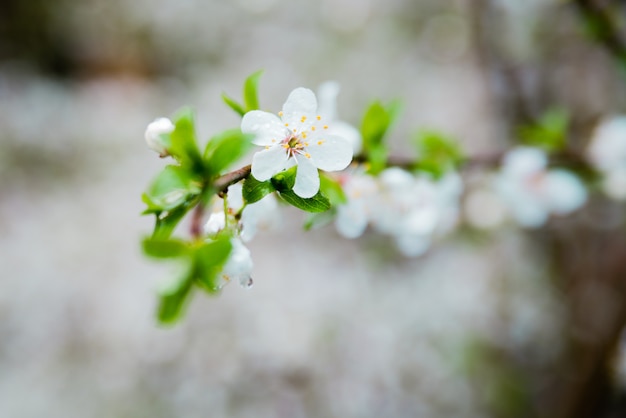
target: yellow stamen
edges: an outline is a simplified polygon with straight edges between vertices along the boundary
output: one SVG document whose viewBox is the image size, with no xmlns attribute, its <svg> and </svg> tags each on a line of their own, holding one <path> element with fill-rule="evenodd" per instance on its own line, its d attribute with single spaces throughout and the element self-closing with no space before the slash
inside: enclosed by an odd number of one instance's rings
<svg viewBox="0 0 626 418">
<path fill-rule="evenodd" d="M 323 128 L 324 129 L 328 129 L 328 125 L 324 125 Z"/>
<path fill-rule="evenodd" d="M 303 115 L 301 118 L 301 122 L 304 123 L 306 120 L 307 119 L 306 116 Z"/>
<path fill-rule="evenodd" d="M 281 118 L 284 114 L 282 111 L 279 111 L 278 114 Z"/>
<path fill-rule="evenodd" d="M 321 116 L 317 115 L 319 116 L 316 117 L 318 121 L 321 120 Z"/>
<path fill-rule="evenodd" d="M 321 140 L 317 142 L 318 145 L 322 145 L 325 141 L 326 140 Z"/>
<path fill-rule="evenodd" d="M 285 123 L 285 126 L 287 127 L 290 125 L 287 123 Z"/>
<path fill-rule="evenodd" d="M 301 135 L 303 139 L 306 139 L 307 135 L 306 132 L 302 132 Z"/>
<path fill-rule="evenodd" d="M 305 155 L 305 157 L 310 159 L 311 157 L 312 156 L 308 153 L 303 154 Z"/>
<path fill-rule="evenodd" d="M 265 146 L 265 148 L 266 150 L 270 148 L 269 146 Z"/>
<path fill-rule="evenodd" d="M 309 145 L 309 143 L 308 142 L 304 142 L 303 145 L 304 147 L 308 147 Z"/>
<path fill-rule="evenodd" d="M 315 126 L 311 126 L 311 130 L 314 131 L 316 130 L 316 127 Z"/>
</svg>

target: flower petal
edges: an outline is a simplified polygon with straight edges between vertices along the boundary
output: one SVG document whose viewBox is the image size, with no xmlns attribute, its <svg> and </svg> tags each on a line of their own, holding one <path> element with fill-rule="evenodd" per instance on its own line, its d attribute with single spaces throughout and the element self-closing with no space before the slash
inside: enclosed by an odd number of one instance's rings
<svg viewBox="0 0 626 418">
<path fill-rule="evenodd" d="M 291 92 L 283 106 L 283 114 L 282 119 L 289 124 L 298 124 L 303 116 L 312 119 L 317 111 L 317 100 L 314 93 L 308 89 L 300 87 Z"/>
<path fill-rule="evenodd" d="M 275 174 L 286 168 L 287 163 L 289 156 L 281 146 L 277 145 L 256 153 L 253 157 L 251 171 L 253 176 L 260 181 L 265 181 L 271 178 Z"/>
<path fill-rule="evenodd" d="M 349 165 L 352 160 L 353 154 L 353 147 L 346 139 L 337 136 L 329 135 L 319 139 L 314 139 L 307 148 L 307 152 L 311 154 L 315 165 L 319 168 L 326 171 L 337 171 L 345 169 Z"/>
<path fill-rule="evenodd" d="M 295 184 L 293 188 L 294 193 L 303 198 L 309 198 L 314 196 L 319 190 L 320 183 L 319 176 L 317 169 L 311 160 L 304 156 L 300 155 L 296 157 L 298 166 L 296 176 Z"/>
<path fill-rule="evenodd" d="M 337 207 L 337 216 L 335 219 L 335 225 L 338 232 L 346 238 L 352 239 L 361 236 L 367 228 L 368 220 L 365 209 L 362 205 L 355 202 L 347 202 L 349 203 Z"/>
<path fill-rule="evenodd" d="M 257 145 L 270 145 L 279 141 L 285 138 L 289 135 L 289 131 L 282 122 L 276 115 L 270 113 L 257 110 L 253 110 L 245 114 L 241 123 L 241 129 L 243 133 L 255 134 L 255 138 L 252 142 Z"/>
</svg>

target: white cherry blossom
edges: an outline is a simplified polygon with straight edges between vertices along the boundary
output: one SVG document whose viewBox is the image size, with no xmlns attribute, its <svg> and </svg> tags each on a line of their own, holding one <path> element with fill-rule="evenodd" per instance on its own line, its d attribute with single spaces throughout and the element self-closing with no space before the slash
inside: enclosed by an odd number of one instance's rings
<svg viewBox="0 0 626 418">
<path fill-rule="evenodd" d="M 335 81 L 328 81 L 321 84 L 317 90 L 319 101 L 318 111 L 322 118 L 330 122 L 329 129 L 329 134 L 336 135 L 345 138 L 351 144 L 355 155 L 361 151 L 362 145 L 362 137 L 359 130 L 352 125 L 339 119 L 337 115 L 337 99 L 340 89 L 339 83 Z"/>
<path fill-rule="evenodd" d="M 626 116 L 615 116 L 602 121 L 595 130 L 589 146 L 587 150 L 587 154 L 590 161 L 603 176 L 602 183 L 603 190 L 609 197 L 619 200 L 626 200 Z"/>
<path fill-rule="evenodd" d="M 162 157 L 169 155 L 166 143 L 162 140 L 162 135 L 171 133 L 175 128 L 170 119 L 162 117 L 155 120 L 148 125 L 145 132 L 145 139 L 150 149 L 154 150 Z"/>
<path fill-rule="evenodd" d="M 587 199 L 587 192 L 579 178 L 569 171 L 561 169 L 548 169 L 548 159 L 546 153 L 537 148 L 525 147 L 518 147 L 508 152 L 505 156 L 500 173 L 495 179 L 495 188 L 507 206 L 514 219 L 524 227 L 538 227 L 543 225 L 551 214 L 565 215 L 581 207 Z"/>
<path fill-rule="evenodd" d="M 318 169 L 329 171 L 339 171 L 345 169 L 351 162 L 353 153 L 351 144 L 344 138 L 330 133 L 330 124 L 317 111 L 317 99 L 311 90 L 304 88 L 297 88 L 291 92 L 278 115 L 258 110 L 250 111 L 244 115 L 241 125 L 242 132 L 256 135 L 252 143 L 266 148 L 255 154 L 252 161 L 252 176 L 261 181 L 268 180 L 274 175 L 297 164 L 297 172 L 293 190 L 299 197 L 308 198 L 314 196 L 319 190 L 320 183 Z"/>
</svg>

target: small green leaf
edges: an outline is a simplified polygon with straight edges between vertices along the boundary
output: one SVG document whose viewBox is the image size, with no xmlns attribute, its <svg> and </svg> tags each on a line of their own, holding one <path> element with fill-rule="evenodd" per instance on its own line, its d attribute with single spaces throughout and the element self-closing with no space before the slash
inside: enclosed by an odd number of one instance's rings
<svg viewBox="0 0 626 418">
<path fill-rule="evenodd" d="M 202 288 L 211 293 L 219 291 L 217 275 L 227 261 L 232 249 L 231 236 L 225 233 L 220 235 L 215 239 L 203 244 L 195 250 L 196 281 Z"/>
<path fill-rule="evenodd" d="M 270 180 L 276 191 L 282 192 L 290 190 L 294 187 L 297 168 L 297 165 L 287 170 L 281 172 L 273 176 Z"/>
<path fill-rule="evenodd" d="M 377 101 L 370 105 L 365 114 L 361 127 L 361 132 L 363 139 L 363 151 L 370 165 L 369 173 L 376 174 L 385 168 L 388 154 L 388 151 L 384 139 L 390 128 L 399 115 L 401 109 L 401 105 L 399 101 L 394 101 L 385 107 L 381 102 Z"/>
<path fill-rule="evenodd" d="M 221 97 L 224 102 L 233 110 L 241 116 L 243 116 L 246 112 L 243 106 L 239 103 L 234 100 L 224 93 L 222 93 Z"/>
<path fill-rule="evenodd" d="M 543 115 L 535 124 L 524 126 L 519 129 L 519 134 L 523 143 L 528 145 L 542 148 L 549 152 L 561 150 L 566 146 L 567 138 L 567 132 L 569 125 L 569 116 L 566 111 L 559 109 L 552 109 Z"/>
<path fill-rule="evenodd" d="M 187 201 L 181 205 L 163 215 L 164 214 L 157 214 L 156 219 L 155 228 L 153 234 L 153 238 L 168 238 L 172 233 L 178 224 L 183 218 L 187 212 L 197 204 L 198 199 L 196 196 L 193 200 Z"/>
<path fill-rule="evenodd" d="M 177 258 L 189 254 L 189 246 L 183 241 L 175 239 L 159 238 L 152 237 L 150 238 L 146 238 L 142 243 L 143 252 L 150 257 L 159 258 Z"/>
<path fill-rule="evenodd" d="M 262 182 L 259 181 L 250 174 L 244 181 L 242 191 L 243 198 L 245 203 L 248 204 L 254 203 L 260 200 L 269 194 L 275 191 L 275 189 L 271 181 L 269 180 Z"/>
<path fill-rule="evenodd" d="M 246 111 L 256 110 L 260 108 L 258 98 L 258 84 L 261 76 L 264 70 L 259 70 L 252 74 L 245 80 L 244 87 L 244 102 L 246 107 Z"/>
<path fill-rule="evenodd" d="M 302 210 L 313 213 L 324 212 L 331 208 L 330 200 L 319 192 L 314 196 L 310 198 L 303 198 L 297 195 L 292 190 L 288 190 L 283 192 L 279 192 L 279 196 L 288 203 L 293 206 Z"/>
<path fill-rule="evenodd" d="M 418 162 L 416 166 L 417 169 L 432 174 L 435 178 L 439 178 L 448 171 L 458 166 L 462 159 L 463 154 L 457 142 L 450 138 L 438 132 L 425 130 L 417 133 L 415 139 L 415 143 L 418 155 Z"/>
<path fill-rule="evenodd" d="M 204 157 L 207 173 L 210 176 L 219 174 L 231 164 L 243 156 L 248 152 L 252 145 L 251 140 L 253 136 L 244 134 L 238 129 L 232 129 L 223 132 L 211 138 L 205 149 Z"/>
<path fill-rule="evenodd" d="M 160 323 L 170 325 L 177 321 L 181 316 L 190 299 L 193 280 L 193 276 L 189 273 L 188 273 L 172 287 L 161 292 L 157 316 Z"/>
<path fill-rule="evenodd" d="M 201 181 L 194 173 L 189 171 L 186 167 L 180 166 L 168 165 L 159 173 L 145 194 L 141 199 L 149 206 L 145 213 L 156 213 L 173 209 L 177 207 L 194 195 L 200 193 L 201 189 Z"/>
<path fill-rule="evenodd" d="M 339 182 L 326 174 L 320 173 L 320 189 L 321 193 L 329 199 L 330 203 L 334 206 L 339 204 L 343 204 L 347 203 L 347 199 L 345 194 Z"/>
<path fill-rule="evenodd" d="M 170 152 L 184 167 L 192 167 L 195 172 L 200 173 L 203 168 L 202 159 L 198 149 L 195 131 L 193 113 L 190 108 L 183 108 L 174 117 L 175 130 L 170 134 L 171 142 Z"/>
</svg>

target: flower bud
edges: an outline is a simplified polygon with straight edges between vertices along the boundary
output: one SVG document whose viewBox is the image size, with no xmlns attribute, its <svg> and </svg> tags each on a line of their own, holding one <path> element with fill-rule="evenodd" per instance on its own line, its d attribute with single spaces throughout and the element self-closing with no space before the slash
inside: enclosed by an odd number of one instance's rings
<svg viewBox="0 0 626 418">
<path fill-rule="evenodd" d="M 145 132 L 145 138 L 149 148 L 157 152 L 161 157 L 165 157 L 169 155 L 167 147 L 168 145 L 161 135 L 171 133 L 174 129 L 173 123 L 167 118 L 158 118 L 148 125 Z"/>
</svg>

